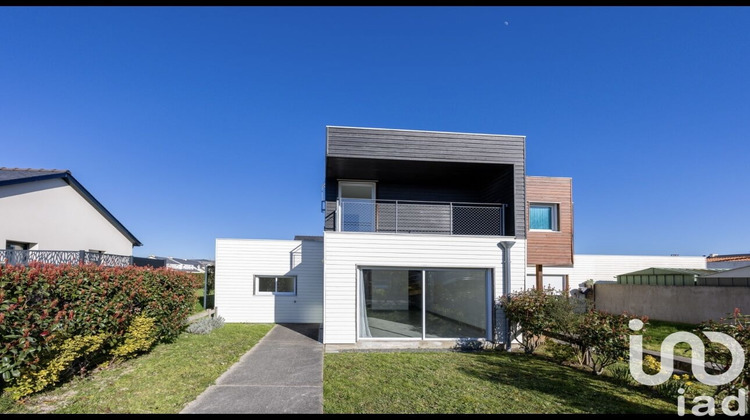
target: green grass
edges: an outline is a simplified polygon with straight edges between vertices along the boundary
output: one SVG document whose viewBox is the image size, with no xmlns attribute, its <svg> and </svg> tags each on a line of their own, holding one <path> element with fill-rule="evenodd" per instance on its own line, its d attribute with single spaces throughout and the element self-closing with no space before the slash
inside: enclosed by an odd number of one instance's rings
<svg viewBox="0 0 750 420">
<path fill-rule="evenodd" d="M 194 289 L 194 294 L 195 300 L 193 305 L 192 314 L 196 314 L 204 311 L 204 297 L 203 288 Z M 206 308 L 214 308 L 214 291 L 209 289 L 208 294 L 206 301 Z"/>
<path fill-rule="evenodd" d="M 183 333 L 172 343 L 158 345 L 149 353 L 115 366 L 97 370 L 85 378 L 77 378 L 52 390 L 31 396 L 22 404 L 15 403 L 4 395 L 0 398 L 0 413 L 102 414 L 107 413 L 148 413 L 163 414 L 178 413 L 208 387 L 246 352 L 258 342 L 274 325 L 268 324 L 228 324 L 205 335 Z"/>
<path fill-rule="evenodd" d="M 429 352 L 397 353 L 327 353 L 324 360 L 324 413 L 337 413 L 531 413 L 676 413 L 676 401 L 661 400 L 652 390 L 621 385 L 608 378 L 570 367 L 559 365 L 539 357 L 516 353 L 490 351 L 478 353 Z"/>
<path fill-rule="evenodd" d="M 649 320 L 644 328 L 643 335 L 643 347 L 649 350 L 660 351 L 663 340 L 669 335 L 678 331 L 683 331 L 692 332 L 698 325 L 654 320 Z M 689 357 L 690 355 L 690 346 L 686 343 L 679 343 L 674 350 L 675 355 Z"/>
</svg>

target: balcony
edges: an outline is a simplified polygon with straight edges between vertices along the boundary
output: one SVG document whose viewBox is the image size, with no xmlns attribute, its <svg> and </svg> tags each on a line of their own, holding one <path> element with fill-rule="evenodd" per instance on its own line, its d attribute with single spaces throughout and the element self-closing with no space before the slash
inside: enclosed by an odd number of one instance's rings
<svg viewBox="0 0 750 420">
<path fill-rule="evenodd" d="M 67 264 L 73 265 L 92 264 L 103 266 L 112 266 L 121 267 L 128 266 L 133 264 L 133 257 L 131 256 L 80 251 L 23 250 L 0 250 L 0 264 L 19 265 L 28 265 L 33 262 L 58 265 Z"/>
<path fill-rule="evenodd" d="M 335 231 L 428 234 L 498 236 L 505 236 L 505 204 L 417 201 L 387 200 L 340 199 L 336 203 L 336 210 L 328 216 L 334 219 Z"/>
</svg>

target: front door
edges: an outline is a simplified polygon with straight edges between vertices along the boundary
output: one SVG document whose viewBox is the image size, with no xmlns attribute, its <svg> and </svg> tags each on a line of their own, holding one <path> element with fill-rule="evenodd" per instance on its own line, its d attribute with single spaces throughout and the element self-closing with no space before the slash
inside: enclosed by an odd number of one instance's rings
<svg viewBox="0 0 750 420">
<path fill-rule="evenodd" d="M 339 221 L 340 231 L 367 232 L 375 232 L 375 183 L 371 182 L 349 181 L 339 181 L 339 210 L 340 214 Z"/>
</svg>

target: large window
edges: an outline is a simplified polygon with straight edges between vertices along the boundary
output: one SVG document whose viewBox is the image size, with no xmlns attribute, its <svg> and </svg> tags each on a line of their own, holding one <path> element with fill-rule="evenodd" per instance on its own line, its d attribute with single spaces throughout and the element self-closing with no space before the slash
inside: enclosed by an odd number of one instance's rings
<svg viewBox="0 0 750 420">
<path fill-rule="evenodd" d="M 360 270 L 359 321 L 359 338 L 487 338 L 491 321 L 490 284 L 491 280 L 490 269 L 412 269 L 378 268 Z"/>
<path fill-rule="evenodd" d="M 530 203 L 529 218 L 529 229 L 532 230 L 555 231 L 559 231 L 558 218 L 558 204 L 538 203 Z"/>
<path fill-rule="evenodd" d="M 296 276 L 255 276 L 255 295 L 296 295 Z"/>
</svg>

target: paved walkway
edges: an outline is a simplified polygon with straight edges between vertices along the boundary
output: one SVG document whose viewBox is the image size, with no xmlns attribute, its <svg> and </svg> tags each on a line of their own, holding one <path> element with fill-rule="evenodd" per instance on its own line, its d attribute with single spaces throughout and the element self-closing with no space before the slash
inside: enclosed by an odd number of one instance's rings
<svg viewBox="0 0 750 420">
<path fill-rule="evenodd" d="M 180 412 L 189 414 L 202 413 L 254 414 L 297 413 L 322 414 L 323 394 L 322 388 L 323 374 L 323 354 L 324 346 L 317 340 L 319 324 L 278 324 L 234 365 L 216 380 L 216 384 L 211 386 Z"/>
</svg>

